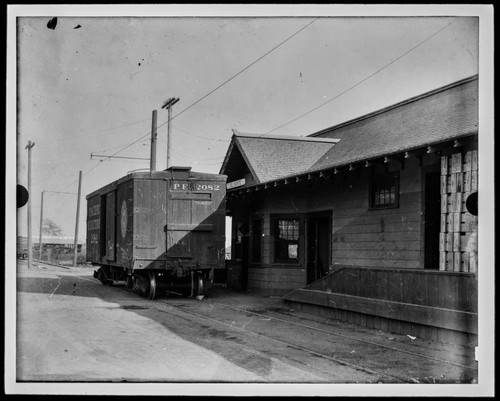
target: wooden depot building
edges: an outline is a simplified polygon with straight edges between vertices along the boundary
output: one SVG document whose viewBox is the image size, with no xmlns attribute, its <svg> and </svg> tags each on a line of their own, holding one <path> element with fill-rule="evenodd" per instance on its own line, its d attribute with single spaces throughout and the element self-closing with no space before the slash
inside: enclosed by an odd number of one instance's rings
<svg viewBox="0 0 500 401">
<path fill-rule="evenodd" d="M 298 308 L 374 328 L 436 340 L 468 344 L 477 342 L 477 294 L 478 77 L 474 76 L 304 137 L 242 134 L 235 130 L 220 172 L 228 176 L 227 195 L 228 214 L 232 217 L 232 240 L 231 259 L 227 261 L 228 285 L 239 290 L 279 295 Z"/>
</svg>

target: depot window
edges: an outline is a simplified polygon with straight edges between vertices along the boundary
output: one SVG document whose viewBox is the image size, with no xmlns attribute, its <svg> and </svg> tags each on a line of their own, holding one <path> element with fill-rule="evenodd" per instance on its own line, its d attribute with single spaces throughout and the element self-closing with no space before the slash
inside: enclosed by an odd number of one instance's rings
<svg viewBox="0 0 500 401">
<path fill-rule="evenodd" d="M 370 209 L 374 209 L 397 208 L 399 205 L 399 172 L 393 172 L 391 173 L 377 174 L 372 177 L 370 183 L 369 205 Z"/>
<path fill-rule="evenodd" d="M 277 218 L 273 220 L 274 230 L 274 258 L 275 262 L 288 263 L 297 263 L 299 258 L 299 242 L 300 220 L 293 218 Z"/>
</svg>

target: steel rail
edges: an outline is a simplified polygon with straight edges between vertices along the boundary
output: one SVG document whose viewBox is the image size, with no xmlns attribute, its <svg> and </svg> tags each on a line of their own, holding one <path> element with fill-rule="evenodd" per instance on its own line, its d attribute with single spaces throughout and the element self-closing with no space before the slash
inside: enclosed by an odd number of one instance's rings
<svg viewBox="0 0 500 401">
<path fill-rule="evenodd" d="M 288 324 L 297 326 L 331 335 L 356 341 L 402 353 L 437 362 L 442 364 L 449 365 L 476 371 L 479 370 L 477 368 L 434 357 L 397 348 L 333 332 L 316 327 L 256 312 L 246 309 L 230 306 L 217 302 L 210 302 L 211 305 L 251 314 L 262 317 L 268 318 Z M 411 378 L 405 378 L 377 371 L 334 357 L 282 340 L 249 330 L 243 327 L 239 327 L 215 318 L 199 314 L 185 309 L 179 306 L 171 304 L 166 301 L 156 300 L 156 302 L 166 305 L 188 314 L 212 321 L 259 336 L 282 343 L 324 358 L 351 368 L 375 375 L 389 377 L 398 381 L 413 383 Z M 131 292 L 128 288 L 114 287 L 116 289 L 127 292 Z M 85 280 L 92 281 L 82 277 L 76 276 Z M 153 305 L 149 307 L 155 308 Z"/>
<path fill-rule="evenodd" d="M 405 350 L 361 339 L 356 338 L 338 333 L 333 332 L 319 328 L 300 323 L 294 322 L 288 320 L 267 315 L 240 308 L 229 306 L 221 303 L 213 302 L 210 304 L 213 304 L 227 308 L 264 317 L 273 319 L 281 322 L 298 326 L 317 331 L 327 334 L 344 338 L 384 348 L 398 352 L 405 353 L 410 355 L 419 357 L 431 360 L 442 363 L 477 371 L 478 369 L 475 367 L 464 365 L 450 361 L 444 360 L 426 355 Z"/>
<path fill-rule="evenodd" d="M 312 350 L 301 346 L 263 334 L 242 327 L 236 326 L 232 323 L 228 323 L 218 319 L 186 310 L 181 307 L 164 302 L 160 303 L 167 305 L 180 311 L 187 314 L 222 324 L 231 328 L 232 329 L 236 329 L 261 337 L 274 341 L 279 342 L 285 345 L 329 360 L 344 366 L 350 367 L 355 370 L 371 374 L 375 376 L 382 376 L 391 378 L 399 382 L 413 383 L 410 379 L 400 377 L 378 371 L 356 364 Z M 153 305 L 152 308 L 156 308 Z"/>
</svg>

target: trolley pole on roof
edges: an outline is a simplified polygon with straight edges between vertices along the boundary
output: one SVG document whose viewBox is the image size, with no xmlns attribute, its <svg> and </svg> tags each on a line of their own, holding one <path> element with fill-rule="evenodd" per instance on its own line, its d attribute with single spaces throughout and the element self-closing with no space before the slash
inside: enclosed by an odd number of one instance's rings
<svg viewBox="0 0 500 401">
<path fill-rule="evenodd" d="M 32 265 L 32 235 L 31 212 L 31 196 L 29 195 L 28 204 L 28 234 L 28 269 L 31 269 Z M 31 149 L 35 146 L 34 142 L 29 141 L 25 149 L 28 149 L 28 195 L 31 194 Z"/>
<path fill-rule="evenodd" d="M 179 101 L 181 99 L 173 97 L 166 100 L 163 105 L 162 108 L 166 108 L 168 112 L 167 136 L 167 170 L 170 166 L 170 162 L 171 142 L 171 107 Z"/>
<path fill-rule="evenodd" d="M 75 268 L 77 264 L 78 240 L 79 221 L 80 207 L 81 189 L 82 179 L 82 172 L 80 169 L 79 174 L 79 181 L 77 199 L 77 204 L 76 221 L 75 228 L 74 249 L 74 254 L 73 265 Z"/>
<path fill-rule="evenodd" d="M 150 171 L 155 173 L 156 169 L 156 153 L 157 131 L 157 110 L 153 110 L 152 115 L 152 119 L 151 140 L 151 145 L 150 166 Z"/>
</svg>

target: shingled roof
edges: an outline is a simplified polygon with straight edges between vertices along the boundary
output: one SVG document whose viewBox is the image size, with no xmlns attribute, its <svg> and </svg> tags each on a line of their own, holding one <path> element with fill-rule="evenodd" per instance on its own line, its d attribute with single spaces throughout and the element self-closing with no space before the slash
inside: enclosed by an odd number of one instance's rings
<svg viewBox="0 0 500 401">
<path fill-rule="evenodd" d="M 229 175 L 231 163 L 240 165 L 244 162 L 254 178 L 253 185 L 309 173 L 317 172 L 416 149 L 460 138 L 478 133 L 478 79 L 476 75 L 412 98 L 383 109 L 323 130 L 306 137 L 292 137 L 250 134 L 243 134 L 235 131 L 220 173 Z"/>
<path fill-rule="evenodd" d="M 312 135 L 314 137 L 329 137 L 340 138 L 340 142 L 332 149 L 321 157 L 308 171 L 316 171 L 389 155 L 478 133 L 478 78 L 474 76 L 405 101 L 359 118 L 321 131 Z"/>
<path fill-rule="evenodd" d="M 329 138 L 296 137 L 288 136 L 266 135 L 247 134 L 233 130 L 233 134 L 232 141 L 220 171 L 223 174 L 228 174 L 228 167 L 235 147 L 238 149 L 257 183 L 262 183 L 271 181 L 280 178 L 300 173 L 311 168 L 324 154 L 331 150 L 338 141 L 337 139 Z"/>
</svg>

